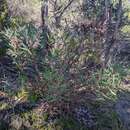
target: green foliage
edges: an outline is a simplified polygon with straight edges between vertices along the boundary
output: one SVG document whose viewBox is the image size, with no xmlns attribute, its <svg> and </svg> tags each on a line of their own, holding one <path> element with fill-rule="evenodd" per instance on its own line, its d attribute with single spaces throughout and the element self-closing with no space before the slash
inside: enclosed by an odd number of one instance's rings
<svg viewBox="0 0 130 130">
<path fill-rule="evenodd" d="M 43 76 L 47 86 L 47 91 L 46 91 L 44 96 L 47 100 L 52 102 L 53 101 L 59 101 L 63 99 L 64 97 L 64 96 L 68 90 L 67 83 L 65 83 L 63 76 L 58 74 L 55 70 L 46 68 L 43 73 Z"/>
<path fill-rule="evenodd" d="M 5 56 L 5 55 L 7 51 L 10 47 L 9 43 L 10 45 L 10 40 L 8 38 L 4 33 L 0 33 L 0 58 L 1 56 Z"/>
<path fill-rule="evenodd" d="M 12 107 L 7 103 L 2 103 L 4 102 L 0 103 L 0 110 L 4 110 Z"/>
<path fill-rule="evenodd" d="M 37 34 L 37 29 L 30 23 L 28 24 L 23 25 L 25 26 L 19 26 L 19 27 L 15 29 L 9 28 L 5 30 L 5 35 L 9 38 L 11 42 L 9 43 L 10 47 L 8 51 L 8 54 L 12 56 L 15 64 L 17 64 L 17 66 L 19 69 L 23 69 L 21 67 L 26 60 L 28 64 L 29 63 L 32 62 L 32 61 L 35 56 L 35 52 L 36 54 L 35 48 L 31 47 L 36 45 L 33 44 L 38 44 L 37 37 L 38 39 Z"/>
<path fill-rule="evenodd" d="M 120 89 L 122 81 L 127 74 L 127 73 L 124 67 L 123 67 L 119 65 L 115 65 L 111 66 L 102 70 L 100 70 L 93 74 L 92 78 L 90 79 L 90 83 L 91 83 L 95 84 L 93 85 L 96 86 L 97 90 L 94 90 L 98 92 L 96 93 L 99 93 L 100 97 L 101 95 L 105 98 L 109 99 L 113 99 L 117 98 L 117 91 Z"/>
<path fill-rule="evenodd" d="M 29 96 L 29 94 L 27 90 L 23 88 L 19 91 L 18 91 L 16 95 L 15 96 L 15 100 L 19 101 L 17 102 L 22 101 L 27 101 Z"/>
<path fill-rule="evenodd" d="M 77 125 L 77 122 L 70 117 L 66 118 L 60 117 L 62 118 L 58 119 L 53 123 L 54 122 L 50 123 L 47 123 L 48 114 L 41 114 L 31 111 L 32 112 L 24 113 L 21 115 L 21 121 L 22 119 L 24 124 L 29 130 L 29 128 L 31 129 L 46 130 L 54 130 L 52 129 L 61 130 L 65 130 L 63 129 L 72 130 L 87 130 L 82 126 Z"/>
<path fill-rule="evenodd" d="M 62 117 L 59 121 L 59 125 L 61 125 L 62 126 L 60 130 L 65 130 L 63 129 L 67 130 L 65 129 L 70 130 L 87 130 L 87 128 L 86 128 L 82 125 L 79 124 L 78 126 L 77 123 L 72 117 L 65 117 L 67 118 Z"/>
<path fill-rule="evenodd" d="M 130 25 L 128 25 L 124 26 L 121 30 L 122 32 L 128 36 L 129 36 L 130 32 Z"/>
<path fill-rule="evenodd" d="M 8 24 L 6 23 L 7 21 L 8 12 L 6 0 L 0 0 L 0 29 L 2 29 Z"/>
<path fill-rule="evenodd" d="M 107 128 L 111 128 L 111 130 L 124 130 L 123 127 L 123 125 L 120 120 L 117 114 L 113 109 L 109 108 L 110 109 L 104 108 L 101 104 L 100 108 L 101 106 L 101 111 L 96 113 L 97 119 L 97 129 L 99 130 L 103 130 Z M 105 105 L 104 103 L 103 105 Z"/>
</svg>

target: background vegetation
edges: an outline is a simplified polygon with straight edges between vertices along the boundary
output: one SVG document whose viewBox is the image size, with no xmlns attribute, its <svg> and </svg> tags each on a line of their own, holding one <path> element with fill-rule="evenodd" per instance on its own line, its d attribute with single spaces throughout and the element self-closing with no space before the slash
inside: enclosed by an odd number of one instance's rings
<svg viewBox="0 0 130 130">
<path fill-rule="evenodd" d="M 130 120 L 128 111 L 130 103 L 129 99 L 130 69 L 130 40 L 129 36 L 130 32 L 130 2 L 126 0 L 42 0 L 0 0 L 0 130 L 125 130 L 130 129 Z"/>
</svg>

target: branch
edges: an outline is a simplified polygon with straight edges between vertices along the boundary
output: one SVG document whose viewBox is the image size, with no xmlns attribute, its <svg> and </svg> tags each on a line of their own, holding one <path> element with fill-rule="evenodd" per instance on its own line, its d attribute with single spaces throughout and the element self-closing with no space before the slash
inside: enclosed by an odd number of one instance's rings
<svg viewBox="0 0 130 130">
<path fill-rule="evenodd" d="M 63 11 L 60 11 L 60 13 L 58 16 L 55 16 L 56 24 L 57 27 L 59 27 L 61 19 L 61 18 L 66 10 L 67 10 L 67 8 L 71 5 L 74 0 L 69 0 L 68 4 L 61 10 Z M 59 12 L 58 12 L 58 13 L 59 13 Z"/>
</svg>

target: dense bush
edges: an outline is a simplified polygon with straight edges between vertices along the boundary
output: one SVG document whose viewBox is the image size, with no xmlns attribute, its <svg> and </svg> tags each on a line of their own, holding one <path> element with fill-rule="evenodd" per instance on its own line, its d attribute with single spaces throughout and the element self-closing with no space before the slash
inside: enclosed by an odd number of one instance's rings
<svg viewBox="0 0 130 130">
<path fill-rule="evenodd" d="M 6 3 L 4 1 L 0 1 L 0 28 L 3 30 L 0 30 L 0 88 L 0 129 L 4 129 L 6 124 L 10 129 L 22 130 L 26 129 L 35 130 L 88 130 L 86 129 L 104 130 L 108 129 L 113 130 L 122 130 L 122 124 L 114 108 L 115 103 L 118 97 L 118 92 L 121 91 L 126 77 L 129 73 L 127 67 L 119 64 L 114 64 L 110 61 L 111 57 L 111 51 L 116 43 L 122 38 L 122 27 L 128 22 L 124 13 L 124 9 L 120 0 L 116 2 L 115 1 L 99 0 L 79 1 L 67 0 L 69 1 L 60 0 L 52 1 L 48 4 L 47 0 L 40 3 L 40 1 L 21 1 L 11 0 Z M 45 15 L 43 11 L 47 11 Z M 40 19 L 36 19 L 38 15 Z M 41 4 L 43 5 L 41 9 Z"/>
</svg>

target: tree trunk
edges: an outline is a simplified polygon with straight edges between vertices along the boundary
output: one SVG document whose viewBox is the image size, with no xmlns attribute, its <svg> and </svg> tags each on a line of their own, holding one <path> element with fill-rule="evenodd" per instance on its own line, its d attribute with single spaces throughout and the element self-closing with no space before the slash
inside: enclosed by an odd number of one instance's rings
<svg viewBox="0 0 130 130">
<path fill-rule="evenodd" d="M 119 0 L 118 6 L 119 4 L 118 9 L 117 19 L 113 34 L 109 34 L 113 32 L 110 32 L 109 27 L 112 23 L 111 22 L 111 17 L 109 12 L 109 14 L 108 25 L 106 35 L 104 54 L 104 66 L 105 68 L 108 64 L 110 57 L 111 50 L 115 43 L 118 37 L 117 38 L 118 34 L 118 33 L 120 25 L 121 20 L 122 8 L 122 0 Z M 109 8 L 108 10 L 109 6 L 108 8 L 108 2 L 107 1 L 109 0 L 106 0 L 106 15 L 108 11 L 110 12 Z"/>
<path fill-rule="evenodd" d="M 43 0 L 43 1 L 41 9 L 41 17 L 42 23 L 41 27 L 42 31 L 41 29 L 42 33 L 41 31 L 40 45 L 40 49 L 38 50 L 39 52 L 38 51 L 39 55 L 39 62 L 44 60 L 47 53 L 48 39 L 48 0 Z"/>
</svg>

